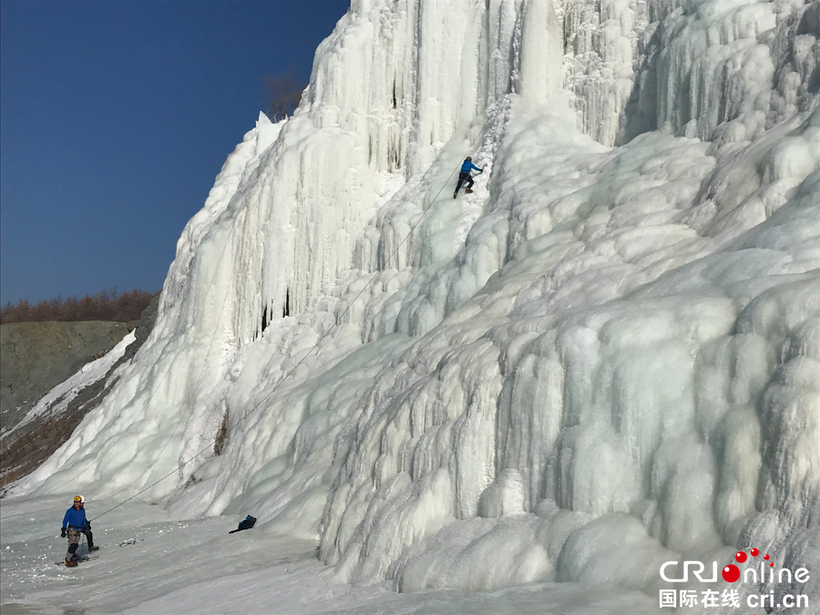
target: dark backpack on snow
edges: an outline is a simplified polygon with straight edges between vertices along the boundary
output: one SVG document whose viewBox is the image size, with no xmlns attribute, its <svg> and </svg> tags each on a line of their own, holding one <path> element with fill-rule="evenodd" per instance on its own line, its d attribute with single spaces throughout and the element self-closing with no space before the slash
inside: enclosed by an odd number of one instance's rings
<svg viewBox="0 0 820 615">
<path fill-rule="evenodd" d="M 248 529 L 251 529 L 255 524 L 256 518 L 249 515 L 244 520 L 240 522 L 236 530 L 232 530 L 229 534 Z"/>
</svg>

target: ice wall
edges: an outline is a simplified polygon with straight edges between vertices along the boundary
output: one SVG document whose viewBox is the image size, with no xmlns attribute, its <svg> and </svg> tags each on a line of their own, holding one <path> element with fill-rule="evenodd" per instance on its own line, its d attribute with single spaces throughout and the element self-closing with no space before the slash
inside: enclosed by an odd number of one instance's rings
<svg viewBox="0 0 820 615">
<path fill-rule="evenodd" d="M 526 186 L 535 175 L 539 182 L 514 199 L 495 198 L 497 206 L 509 206 L 505 265 L 468 301 L 385 369 L 370 392 L 323 518 L 322 553 L 349 581 L 389 574 L 405 589 L 451 586 L 467 589 L 546 578 L 605 582 L 613 580 L 649 590 L 660 563 L 684 553 L 719 554 L 724 545 L 763 543 L 783 556 L 802 541 L 816 514 L 820 364 L 815 352 L 820 291 L 818 264 L 819 173 L 791 176 L 792 194 L 768 220 L 759 224 L 751 205 L 716 237 L 697 232 L 693 226 L 710 229 L 692 204 L 718 174 L 706 142 L 648 134 L 624 149 L 601 152 L 593 142 L 561 132 L 561 119 L 523 113 L 510 123 L 496 159 L 496 177 L 519 175 L 507 188 Z M 733 160 L 735 171 L 767 165 L 785 141 L 773 138 Z M 818 111 L 792 128 L 790 139 L 817 139 Z M 771 532 L 772 514 L 779 519 L 776 538 L 754 530 L 764 518 Z M 712 195 L 719 200 L 735 190 L 728 181 Z M 561 176 L 572 176 L 575 188 L 562 195 Z M 526 167 L 527 173 L 506 169 L 507 160 Z M 491 555 L 493 566 L 468 565 Z M 780 192 L 765 180 L 758 190 Z M 503 518 L 496 524 L 478 519 Z"/>
<path fill-rule="evenodd" d="M 799 111 L 809 109 L 819 84 L 817 35 L 820 28 L 820 9 L 817 2 L 769 2 L 713 0 L 686 2 L 663 0 L 610 0 L 603 2 L 565 2 L 559 10 L 564 20 L 566 87 L 577 96 L 574 103 L 583 130 L 604 144 L 622 143 L 645 131 L 659 129 L 721 142 L 749 140 Z"/>
<path fill-rule="evenodd" d="M 145 492 L 180 515 L 254 512 L 267 530 L 317 540 L 323 558 L 347 582 L 392 577 L 403 591 L 430 587 L 485 588 L 539 580 L 615 583 L 653 593 L 661 562 L 681 557 L 723 559 L 742 546 L 765 548 L 779 564 L 820 570 L 817 557 L 820 480 L 820 143 L 818 48 L 820 3 L 555 3 L 542 0 L 360 0 L 317 51 L 311 83 L 294 118 L 274 125 L 262 117 L 228 159 L 203 209 L 186 227 L 167 280 L 157 327 L 109 398 L 16 493 L 79 488 L 97 498 Z M 451 199 L 455 171 L 466 153 L 485 169 L 473 194 Z"/>
</svg>

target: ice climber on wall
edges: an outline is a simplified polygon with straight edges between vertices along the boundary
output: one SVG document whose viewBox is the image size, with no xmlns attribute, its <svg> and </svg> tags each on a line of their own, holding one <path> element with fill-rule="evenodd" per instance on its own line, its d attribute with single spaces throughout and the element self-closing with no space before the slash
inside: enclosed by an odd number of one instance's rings
<svg viewBox="0 0 820 615">
<path fill-rule="evenodd" d="M 469 194 L 473 192 L 472 189 L 474 182 L 470 173 L 473 169 L 483 174 L 483 170 L 472 163 L 472 158 L 467 156 L 462 166 L 458 177 L 458 181 L 453 198 L 456 198 L 461 187 L 464 182 L 467 182 L 465 193 Z"/>
<path fill-rule="evenodd" d="M 62 524 L 61 537 L 68 539 L 68 548 L 65 559 L 65 565 L 70 567 L 77 566 L 77 560 L 81 558 L 75 554 L 79 544 L 79 539 L 81 531 L 87 536 L 89 544 L 89 551 L 99 549 L 93 545 L 93 541 L 89 523 L 86 518 L 86 513 L 84 509 L 84 498 L 78 494 L 74 499 L 72 507 L 67 510 Z"/>
</svg>

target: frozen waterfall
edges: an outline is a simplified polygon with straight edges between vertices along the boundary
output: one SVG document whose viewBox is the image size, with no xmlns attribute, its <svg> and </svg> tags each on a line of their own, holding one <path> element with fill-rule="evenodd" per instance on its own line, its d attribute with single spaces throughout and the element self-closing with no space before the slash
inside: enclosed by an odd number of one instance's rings
<svg viewBox="0 0 820 615">
<path fill-rule="evenodd" d="M 475 590 L 543 580 L 616 585 L 645 592 L 657 604 L 660 564 L 674 559 L 728 562 L 739 548 L 765 548 L 779 567 L 808 567 L 813 576 L 799 591 L 820 599 L 820 1 L 666 0 L 356 0 L 317 52 L 311 82 L 294 117 L 273 125 L 264 115 L 229 156 L 203 208 L 186 226 L 164 286 L 157 326 L 102 406 L 89 415 L 62 448 L 13 490 L 17 495 L 79 489 L 93 497 L 139 497 L 162 501 L 179 517 L 255 511 L 263 530 L 317 541 L 321 559 L 348 583 L 391 578 L 402 592 L 441 587 Z M 467 153 L 484 169 L 473 194 L 452 198 L 456 169 Z M 229 430 L 219 453 L 211 447 L 224 421 Z M 787 591 L 782 584 L 762 583 L 743 591 Z"/>
</svg>

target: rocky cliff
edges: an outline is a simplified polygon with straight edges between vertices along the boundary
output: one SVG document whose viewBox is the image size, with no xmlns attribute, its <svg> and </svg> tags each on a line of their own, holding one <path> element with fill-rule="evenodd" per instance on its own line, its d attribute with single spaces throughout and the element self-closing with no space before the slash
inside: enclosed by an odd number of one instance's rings
<svg viewBox="0 0 820 615">
<path fill-rule="evenodd" d="M 156 315 L 157 301 L 156 297 L 139 320 L 127 323 L 111 322 L 49 322 L 4 324 L 0 329 L 0 350 L 2 354 L 0 413 L 2 424 L 0 428 L 0 449 L 3 453 L 0 468 L 0 486 L 4 486 L 33 470 L 63 443 L 88 412 L 99 404 L 118 378 L 117 369 L 132 358 L 151 330 Z"/>
<path fill-rule="evenodd" d="M 107 353 L 129 332 L 133 329 L 136 323 L 102 322 L 91 321 L 87 322 L 38 322 L 5 324 L 0 327 L 0 351 L 2 355 L 2 369 L 0 373 L 0 415 L 2 419 L 1 433 L 5 433 L 16 425 L 44 394 L 68 378 L 87 363 Z"/>
</svg>

